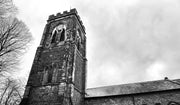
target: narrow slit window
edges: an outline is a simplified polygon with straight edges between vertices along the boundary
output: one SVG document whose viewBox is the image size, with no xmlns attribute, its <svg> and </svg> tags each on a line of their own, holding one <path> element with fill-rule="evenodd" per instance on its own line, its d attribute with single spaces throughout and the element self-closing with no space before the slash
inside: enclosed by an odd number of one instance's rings
<svg viewBox="0 0 180 105">
<path fill-rule="evenodd" d="M 77 45 L 77 49 L 80 50 L 80 40 L 79 38 Z"/>
<path fill-rule="evenodd" d="M 48 74 L 48 81 L 46 82 L 51 83 L 52 79 L 52 71 L 49 71 Z"/>
</svg>

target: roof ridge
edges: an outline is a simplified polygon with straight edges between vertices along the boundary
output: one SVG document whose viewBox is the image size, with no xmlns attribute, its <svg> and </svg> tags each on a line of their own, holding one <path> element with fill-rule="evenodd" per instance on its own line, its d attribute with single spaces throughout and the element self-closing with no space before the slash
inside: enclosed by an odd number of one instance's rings
<svg viewBox="0 0 180 105">
<path fill-rule="evenodd" d="M 180 82 L 178 82 L 175 80 L 171 80 L 167 78 L 168 79 L 164 79 L 167 81 L 180 86 Z M 178 80 L 178 79 L 177 78 L 177 80 Z M 180 80 L 180 79 L 179 78 L 179 80 Z"/>
<path fill-rule="evenodd" d="M 88 88 L 85 90 L 96 89 L 101 88 L 105 88 L 117 86 L 128 85 L 137 84 L 150 83 L 155 82 L 168 81 L 165 79 L 161 79 L 163 80 L 159 80 L 145 81 L 141 82 L 129 83 L 121 84 L 117 85 L 119 84 L 115 85 L 102 86 L 98 87 Z M 171 80 L 168 82 L 173 81 L 174 81 L 173 83 L 176 84 L 178 84 L 178 82 L 174 82 L 178 80 L 180 80 L 180 79 L 174 79 L 172 80 Z M 169 80 L 169 79 L 168 78 L 168 80 Z M 180 83 L 179 84 L 180 86 Z"/>
</svg>

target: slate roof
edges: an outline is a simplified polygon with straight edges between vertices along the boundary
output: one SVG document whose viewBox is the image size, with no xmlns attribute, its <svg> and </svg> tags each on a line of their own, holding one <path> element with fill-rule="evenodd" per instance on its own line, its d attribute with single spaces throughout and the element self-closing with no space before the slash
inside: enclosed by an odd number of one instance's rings
<svg viewBox="0 0 180 105">
<path fill-rule="evenodd" d="M 134 83 L 118 85 L 108 86 L 103 87 L 93 88 L 86 89 L 86 98 L 95 97 L 113 96 L 118 95 L 126 95 L 133 94 L 144 93 L 151 92 L 162 91 L 169 90 L 180 89 L 180 79 L 172 80 L 167 79 L 163 80 L 153 81 L 144 82 Z"/>
</svg>

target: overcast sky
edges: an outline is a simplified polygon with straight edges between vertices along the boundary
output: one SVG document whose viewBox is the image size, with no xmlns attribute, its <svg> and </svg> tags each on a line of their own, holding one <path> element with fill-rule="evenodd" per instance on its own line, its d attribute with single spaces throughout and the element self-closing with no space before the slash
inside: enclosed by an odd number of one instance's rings
<svg viewBox="0 0 180 105">
<path fill-rule="evenodd" d="M 58 13 L 71 8 L 76 8 L 86 28 L 87 44 L 88 73 L 87 87 L 95 87 L 109 85 L 114 85 L 128 83 L 163 79 L 166 76 L 172 79 L 180 78 L 180 0 L 14 0 L 15 4 L 19 9 L 18 17 L 25 22 L 30 29 L 34 38 L 34 41 L 28 52 L 22 61 L 21 70 L 18 76 L 27 78 L 29 74 L 32 64 L 37 46 L 39 45 L 43 30 L 49 15 Z"/>
</svg>

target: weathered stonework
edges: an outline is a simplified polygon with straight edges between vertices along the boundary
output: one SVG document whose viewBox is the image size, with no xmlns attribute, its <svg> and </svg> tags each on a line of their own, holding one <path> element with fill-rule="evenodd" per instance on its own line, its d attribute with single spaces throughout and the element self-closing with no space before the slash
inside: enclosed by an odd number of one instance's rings
<svg viewBox="0 0 180 105">
<path fill-rule="evenodd" d="M 178 80 L 162 80 L 145 82 L 128 84 L 111 86 L 102 87 L 89 89 L 86 90 L 87 96 L 86 94 L 85 101 L 85 105 L 179 105 L 180 101 L 180 86 L 179 81 L 180 83 L 180 79 L 176 79 Z"/>
<path fill-rule="evenodd" d="M 155 105 L 159 103 L 161 105 L 167 105 L 170 103 L 168 102 L 173 102 L 180 103 L 180 91 L 178 90 L 168 90 L 166 91 L 153 92 L 143 93 L 136 94 L 122 95 L 109 96 L 99 97 L 90 97 L 85 99 L 86 104 L 84 105 Z"/>
<path fill-rule="evenodd" d="M 45 27 L 40 45 L 37 50 L 31 70 L 26 88 L 23 99 L 20 105 L 76 105 L 80 105 L 84 97 L 85 83 L 86 65 L 85 67 L 86 61 L 86 39 L 84 27 L 75 9 L 73 9 L 69 12 L 65 12 L 62 14 L 57 14 L 57 16 L 49 17 L 49 18 Z"/>
</svg>

